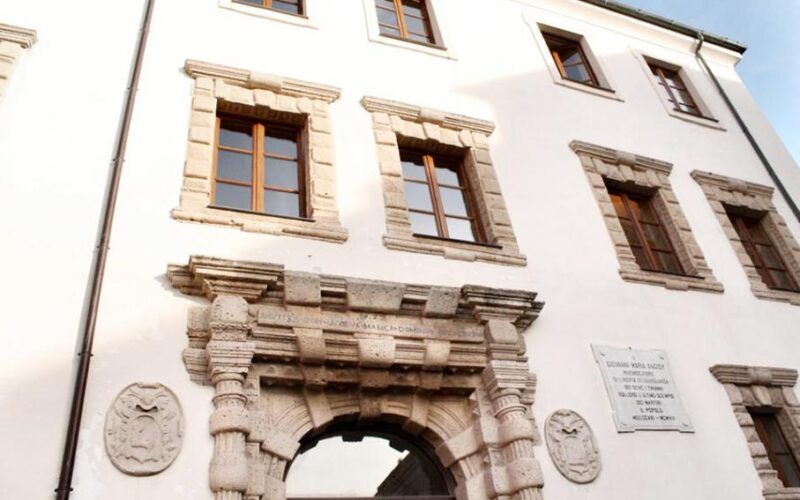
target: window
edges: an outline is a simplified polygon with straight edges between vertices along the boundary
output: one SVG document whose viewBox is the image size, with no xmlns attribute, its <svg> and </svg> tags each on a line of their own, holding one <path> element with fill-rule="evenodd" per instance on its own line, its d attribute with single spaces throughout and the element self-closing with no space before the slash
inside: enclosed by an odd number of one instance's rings
<svg viewBox="0 0 800 500">
<path fill-rule="evenodd" d="M 300 129 L 296 127 L 248 120 L 226 116 L 217 118 L 218 134 L 212 206 L 244 210 L 280 216 L 301 218 L 306 216 L 304 194 L 304 170 L 298 146 L 300 142 Z"/>
<path fill-rule="evenodd" d="M 436 44 L 425 0 L 374 0 L 377 11 L 379 28 L 382 35 L 400 38 L 411 41 L 432 44 Z"/>
<path fill-rule="evenodd" d="M 676 274 L 684 274 L 682 267 L 675 254 L 673 246 L 653 205 L 651 197 L 631 194 L 609 187 L 608 192 L 629 244 L 639 266 L 645 270 L 671 273 Z"/>
<path fill-rule="evenodd" d="M 232 0 L 236 3 L 261 7 L 300 16 L 304 15 L 304 10 L 303 6 L 304 0 Z"/>
<path fill-rule="evenodd" d="M 235 227 L 245 231 L 280 236 L 301 237 L 342 244 L 347 238 L 347 232 L 339 222 L 330 104 L 339 98 L 340 89 L 321 84 L 188 59 L 183 70 L 194 80 L 187 148 L 179 205 L 171 211 L 172 218 L 181 221 Z"/>
<path fill-rule="evenodd" d="M 800 467 L 790 448 L 786 438 L 776 417 L 775 413 L 750 409 L 749 413 L 752 418 L 757 435 L 766 449 L 769 461 L 785 488 L 800 488 Z"/>
<path fill-rule="evenodd" d="M 380 171 L 385 211 L 386 233 L 383 238 L 384 245 L 390 249 L 436 255 L 469 262 L 478 261 L 507 265 L 526 265 L 526 257 L 520 253 L 489 150 L 488 136 L 495 128 L 490 122 L 448 112 L 372 97 L 364 97 L 360 103 L 372 114 L 373 133 L 377 148 L 377 165 Z"/>
<path fill-rule="evenodd" d="M 649 66 L 658 83 L 659 89 L 663 96 L 673 105 L 675 110 L 697 116 L 703 116 L 699 108 L 677 70 L 670 69 L 663 66 L 657 65 L 651 62 Z"/>
<path fill-rule="evenodd" d="M 691 175 L 702 189 L 722 229 L 730 242 L 750 284 L 751 291 L 756 297 L 800 305 L 800 247 L 783 218 L 772 202 L 774 188 L 767 186 L 708 172 L 694 170 Z"/>
<path fill-rule="evenodd" d="M 799 291 L 797 284 L 789 272 L 787 267 L 764 228 L 762 224 L 762 218 L 739 214 L 729 208 L 727 213 L 745 249 L 762 280 L 770 288 L 791 291 Z"/>
<path fill-rule="evenodd" d="M 470 201 L 470 196 L 459 160 L 427 154 L 417 151 L 400 148 L 406 202 L 408 206 L 413 234 L 467 241 L 480 241 L 479 233 Z"/>
<path fill-rule="evenodd" d="M 618 272 L 622 279 L 632 282 L 659 285 L 671 290 L 692 290 L 719 293 L 725 291 L 707 264 L 669 181 L 672 164 L 645 156 L 574 140 L 569 145 L 577 155 L 585 172 L 615 251 L 620 266 Z"/>
<path fill-rule="evenodd" d="M 800 434 L 800 420 L 797 416 L 800 403 L 793 389 L 797 382 L 798 372 L 794 369 L 773 367 L 719 364 L 711 367 L 710 372 L 723 386 L 731 404 L 735 420 L 743 432 L 747 446 L 742 448 L 748 450 L 761 482 L 764 499 L 783 499 L 792 500 L 800 498 Z"/>
<path fill-rule="evenodd" d="M 587 60 L 579 41 L 569 39 L 548 33 L 543 34 L 544 39 L 562 78 L 569 80 L 594 86 L 599 86 L 599 82 Z"/>
</svg>

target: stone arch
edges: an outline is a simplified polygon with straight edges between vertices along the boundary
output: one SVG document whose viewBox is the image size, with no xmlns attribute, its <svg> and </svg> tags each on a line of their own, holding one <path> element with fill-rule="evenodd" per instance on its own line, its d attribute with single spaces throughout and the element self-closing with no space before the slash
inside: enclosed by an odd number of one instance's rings
<svg viewBox="0 0 800 500">
<path fill-rule="evenodd" d="M 215 444 L 208 477 L 215 500 L 285 500 L 284 471 L 298 450 L 302 437 L 341 418 L 395 422 L 406 432 L 426 440 L 455 481 L 457 500 L 540 500 L 543 480 L 532 446 L 540 441 L 531 411 L 536 380 L 529 372 L 520 333 L 534 321 L 542 307 L 533 293 L 468 285 L 456 288 L 404 284 L 285 271 L 278 265 L 193 257 L 188 266 L 171 266 L 168 275 L 174 286 L 189 294 L 206 296 L 212 305 L 190 309 L 188 324 L 189 346 L 184 352 L 184 361 L 193 380 L 215 386 L 214 407 L 209 426 Z"/>
<path fill-rule="evenodd" d="M 309 391 L 302 388 L 267 387 L 262 389 L 261 401 L 269 401 L 270 409 L 262 408 L 251 410 L 251 413 L 262 412 L 262 417 L 253 422 L 248 442 L 254 444 L 250 459 L 257 467 L 251 467 L 256 475 L 263 473 L 258 464 L 274 464 L 270 471 L 266 471 L 269 495 L 264 497 L 276 500 L 285 498 L 285 474 L 303 439 L 312 434 L 324 431 L 328 426 L 344 420 L 354 420 L 396 425 L 408 434 L 424 441 L 436 453 L 452 439 L 470 429 L 474 418 L 472 408 L 474 404 L 467 395 L 455 396 L 441 396 L 436 394 L 373 392 L 366 398 L 376 400 L 379 408 L 377 412 L 369 405 L 363 405 L 364 393 L 359 389 Z M 474 457 L 470 454 L 444 465 L 442 457 L 436 457 L 442 468 L 449 472 L 457 484 L 475 475 Z M 260 492 L 261 488 L 254 484 L 253 492 Z M 426 414 L 421 417 L 419 407 L 423 407 Z M 257 483 L 259 478 L 255 477 L 249 482 Z"/>
</svg>

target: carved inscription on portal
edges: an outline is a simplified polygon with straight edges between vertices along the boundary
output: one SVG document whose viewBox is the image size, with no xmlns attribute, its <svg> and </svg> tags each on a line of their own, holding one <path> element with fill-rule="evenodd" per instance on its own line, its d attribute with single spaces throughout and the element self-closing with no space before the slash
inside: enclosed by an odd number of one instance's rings
<svg viewBox="0 0 800 500">
<path fill-rule="evenodd" d="M 183 415 L 177 399 L 173 392 L 161 384 L 134 383 L 125 388 L 114 401 L 107 414 L 105 425 L 105 438 L 106 450 L 113 464 L 122 472 L 136 476 L 152 475 L 161 472 L 173 462 L 181 449 L 183 437 Z"/>
<path fill-rule="evenodd" d="M 333 332 L 355 332 L 386 335 L 398 337 L 467 341 L 480 342 L 483 337 L 483 328 L 470 324 L 460 324 L 450 320 L 427 318 L 396 316 L 389 318 L 384 314 L 310 310 L 288 309 L 276 306 L 260 306 L 258 312 L 258 325 L 320 329 Z"/>
<path fill-rule="evenodd" d="M 596 479 L 600 471 L 601 466 L 598 446 L 593 433 L 587 422 L 577 413 L 571 410 L 562 409 L 556 411 L 549 416 L 545 425 L 545 432 L 546 442 L 550 456 L 559 472 L 569 480 L 578 483 L 587 483 Z"/>
<path fill-rule="evenodd" d="M 666 353 L 660 350 L 645 350 L 623 349 L 604 346 L 592 345 L 595 358 L 601 370 L 607 391 L 612 404 L 614 419 L 619 432 L 631 432 L 637 430 L 677 430 L 683 432 L 694 432 L 688 415 L 684 409 L 670 371 Z"/>
</svg>

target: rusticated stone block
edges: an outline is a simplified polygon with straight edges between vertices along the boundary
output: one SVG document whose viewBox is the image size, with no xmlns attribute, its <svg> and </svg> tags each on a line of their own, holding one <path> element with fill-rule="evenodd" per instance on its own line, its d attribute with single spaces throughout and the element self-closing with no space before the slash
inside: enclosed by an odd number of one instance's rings
<svg viewBox="0 0 800 500">
<path fill-rule="evenodd" d="M 489 320 L 485 326 L 485 334 L 487 341 L 493 344 L 517 344 L 519 337 L 515 326 L 510 321 L 494 320 Z"/>
<path fill-rule="evenodd" d="M 451 348 L 451 343 L 448 341 L 436 341 L 430 340 L 425 343 L 425 352 L 423 365 L 426 370 L 441 370 L 448 364 Z"/>
<path fill-rule="evenodd" d="M 363 338 L 358 340 L 358 351 L 359 365 L 364 367 L 373 368 L 383 368 L 391 366 L 394 362 L 395 358 L 395 343 L 394 339 L 388 338 Z"/>
<path fill-rule="evenodd" d="M 288 271 L 284 273 L 284 302 L 287 304 L 318 306 L 321 302 L 320 276 L 316 274 L 292 271 Z"/>
<path fill-rule="evenodd" d="M 326 347 L 322 330 L 318 329 L 295 328 L 294 331 L 297 337 L 297 342 L 301 363 L 320 364 L 324 362 L 326 358 Z"/>
<path fill-rule="evenodd" d="M 405 285 L 396 283 L 368 280 L 356 279 L 347 279 L 346 290 L 348 308 L 355 310 L 382 312 L 394 312 L 399 310 L 405 289 Z"/>
<path fill-rule="evenodd" d="M 459 303 L 460 295 L 460 289 L 443 287 L 431 287 L 425 304 L 424 315 L 430 317 L 447 317 L 455 314 Z"/>
<path fill-rule="evenodd" d="M 219 295 L 213 302 L 211 307 L 210 318 L 211 322 L 243 324 L 249 322 L 248 308 L 248 304 L 242 297 L 227 295 Z"/>
<path fill-rule="evenodd" d="M 285 460 L 289 461 L 293 459 L 299 447 L 299 442 L 290 435 L 278 429 L 273 428 L 267 430 L 265 438 L 261 446 L 263 450 Z"/>
<path fill-rule="evenodd" d="M 248 411 L 243 407 L 220 407 L 213 412 L 209 420 L 209 431 L 212 436 L 223 432 L 240 432 L 247 433 L 249 430 L 249 418 Z"/>
</svg>

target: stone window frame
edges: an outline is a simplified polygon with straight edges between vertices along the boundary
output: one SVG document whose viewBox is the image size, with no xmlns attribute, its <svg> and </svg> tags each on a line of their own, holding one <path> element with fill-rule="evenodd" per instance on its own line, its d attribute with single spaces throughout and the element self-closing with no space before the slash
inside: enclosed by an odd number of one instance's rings
<svg viewBox="0 0 800 500">
<path fill-rule="evenodd" d="M 23 49 L 30 49 L 37 40 L 37 32 L 33 30 L 6 24 L 0 24 L 0 99 L 2 99 L 5 89 L 12 74 L 15 66 L 22 54 Z"/>
<path fill-rule="evenodd" d="M 424 0 L 426 4 L 429 20 L 435 43 L 430 45 L 382 35 L 380 31 L 375 3 L 375 0 L 363 0 L 363 3 L 368 41 L 394 47 L 411 50 L 442 58 L 455 60 L 456 57 L 452 50 L 446 47 L 444 40 L 436 14 L 437 7 L 432 4 L 434 0 Z"/>
<path fill-rule="evenodd" d="M 731 402 L 734 415 L 746 438 L 749 450 L 755 467 L 763 486 L 763 495 L 766 500 L 800 500 L 800 488 L 785 488 L 768 459 L 766 449 L 756 431 L 747 408 L 776 410 L 776 418 L 797 460 L 800 461 L 800 404 L 793 389 L 797 381 L 798 373 L 796 369 L 738 365 L 725 365 L 719 364 L 711 367 L 710 372 L 723 386 Z"/>
<path fill-rule="evenodd" d="M 622 102 L 624 101 L 611 78 L 611 73 L 607 71 L 601 59 L 595 55 L 586 36 L 554 25 L 537 21 L 531 15 L 526 13 L 523 18 L 530 30 L 538 49 L 541 53 L 549 74 L 555 84 L 594 95 Z M 564 78 L 558 69 L 543 34 L 551 34 L 578 42 L 586 60 L 598 81 L 598 86 L 587 85 Z"/>
<path fill-rule="evenodd" d="M 785 302 L 795 305 L 800 305 L 800 292 L 772 289 L 763 282 L 729 218 L 725 210 L 725 206 L 744 209 L 764 214 L 762 224 L 795 281 L 800 283 L 800 245 L 790 231 L 786 222 L 777 210 L 772 201 L 774 191 L 772 187 L 704 171 L 694 170 L 690 175 L 699 184 L 725 234 L 728 238 L 749 280 L 753 296 L 764 299 Z"/>
<path fill-rule="evenodd" d="M 667 58 L 646 55 L 637 49 L 631 48 L 632 53 L 641 66 L 657 97 L 662 104 L 666 112 L 672 117 L 695 124 L 722 131 L 726 131 L 725 127 L 720 123 L 710 105 L 699 90 L 692 77 L 683 65 L 674 62 Z M 703 115 L 697 116 L 675 110 L 673 105 L 660 91 L 658 82 L 649 65 L 654 64 L 676 71 Z"/>
<path fill-rule="evenodd" d="M 438 255 L 457 260 L 486 262 L 507 265 L 525 266 L 528 260 L 520 252 L 490 154 L 488 139 L 494 129 L 494 123 L 433 109 L 372 97 L 364 97 L 361 102 L 365 109 L 371 113 L 383 191 L 386 220 L 386 233 L 383 238 L 384 245 L 390 249 Z M 405 198 L 398 138 L 404 147 L 420 148 L 436 153 L 465 152 L 463 163 L 464 173 L 474 199 L 477 220 L 486 236 L 486 243 L 473 243 L 416 236 L 412 232 Z"/>
<path fill-rule="evenodd" d="M 340 224 L 336 199 L 335 166 L 329 105 L 340 97 L 340 90 L 334 87 L 241 69 L 187 59 L 184 70 L 194 81 L 187 153 L 179 206 L 172 210 L 172 217 L 180 221 L 239 227 L 243 231 L 310 238 L 335 243 L 347 241 L 348 233 Z M 216 120 L 218 109 L 234 114 L 260 119 L 291 119 L 304 125 L 302 146 L 305 157 L 306 199 L 308 218 L 291 218 L 210 207 Z"/>
<path fill-rule="evenodd" d="M 671 163 L 627 152 L 604 147 L 580 141 L 572 141 L 569 146 L 578 156 L 598 204 L 616 252 L 620 264 L 619 275 L 627 281 L 657 285 L 673 290 L 693 290 L 717 293 L 723 293 L 724 287 L 715 277 L 694 237 L 690 226 L 672 189 L 669 177 L 672 167 Z M 681 275 L 645 270 L 638 265 L 611 201 L 606 185 L 606 179 L 620 184 L 622 188 L 645 193 L 652 196 L 653 204 L 670 239 L 677 257 L 686 273 Z"/>
</svg>

